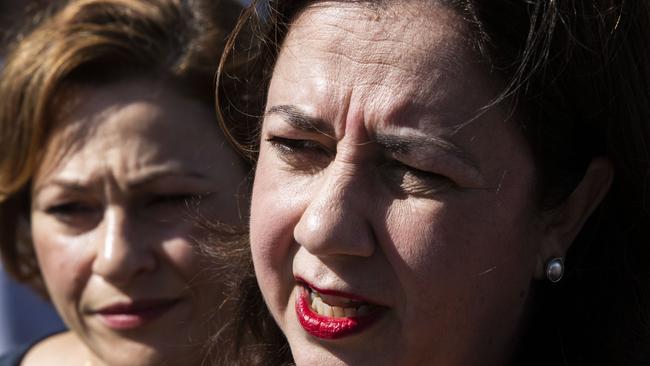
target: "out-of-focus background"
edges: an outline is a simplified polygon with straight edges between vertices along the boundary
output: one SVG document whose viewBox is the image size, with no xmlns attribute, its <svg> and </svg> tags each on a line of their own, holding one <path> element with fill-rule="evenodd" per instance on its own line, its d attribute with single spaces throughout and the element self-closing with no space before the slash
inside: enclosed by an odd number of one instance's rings
<svg viewBox="0 0 650 366">
<path fill-rule="evenodd" d="M 20 345 L 29 343 L 44 336 L 64 329 L 65 327 L 50 304 L 39 298 L 28 288 L 12 280 L 5 272 L 1 270 L 0 275 L 0 355 Z"/>
<path fill-rule="evenodd" d="M 31 289 L 14 281 L 2 268 L 0 263 L 0 355 L 11 349 L 65 328 L 58 315 L 50 304 L 36 295 Z M 0 68 L 4 60 L 6 42 L 10 35 L 9 28 L 20 26 L 22 22 L 26 21 L 25 17 L 26 13 L 48 5 L 48 0 L 0 0 Z"/>
</svg>

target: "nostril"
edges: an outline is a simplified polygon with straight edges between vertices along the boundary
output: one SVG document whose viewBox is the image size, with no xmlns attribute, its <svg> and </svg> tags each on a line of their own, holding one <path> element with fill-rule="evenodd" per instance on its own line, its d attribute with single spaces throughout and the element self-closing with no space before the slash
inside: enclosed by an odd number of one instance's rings
<svg viewBox="0 0 650 366">
<path fill-rule="evenodd" d="M 98 255 L 95 260 L 92 267 L 94 273 L 103 278 L 107 281 L 113 283 L 128 283 L 140 274 L 154 271 L 157 265 L 156 259 L 154 253 L 149 253 L 144 249 L 140 249 L 124 247 L 120 243 L 115 249 L 110 256 Z"/>
<path fill-rule="evenodd" d="M 345 255 L 366 257 L 372 255 L 376 247 L 371 222 L 380 222 L 373 217 L 381 214 L 368 203 L 368 199 L 372 197 L 372 193 L 365 188 L 373 188 L 364 182 L 365 171 L 359 164 L 342 161 L 340 154 L 325 173 L 316 178 L 306 187 L 310 192 L 302 196 L 305 200 L 302 212 L 297 212 L 300 216 L 293 231 L 295 241 L 313 255 L 320 256 L 332 256 Z"/>
</svg>

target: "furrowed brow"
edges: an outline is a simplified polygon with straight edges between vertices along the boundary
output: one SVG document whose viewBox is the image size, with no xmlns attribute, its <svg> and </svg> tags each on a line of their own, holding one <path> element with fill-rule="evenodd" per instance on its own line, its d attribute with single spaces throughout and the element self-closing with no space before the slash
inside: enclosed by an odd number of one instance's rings
<svg viewBox="0 0 650 366">
<path fill-rule="evenodd" d="M 478 164 L 460 148 L 451 142 L 441 138 L 426 136 L 403 136 L 384 134 L 376 134 L 375 139 L 376 143 L 382 147 L 387 153 L 394 154 L 407 154 L 415 150 L 438 150 L 457 159 L 464 164 L 477 171 L 480 171 Z"/>
<path fill-rule="evenodd" d="M 167 167 L 163 166 L 163 167 L 151 170 L 142 175 L 130 177 L 128 181 L 128 185 L 130 189 L 137 189 L 145 187 L 158 179 L 172 177 L 176 177 L 198 179 L 209 179 L 206 175 L 179 167 Z"/>
<path fill-rule="evenodd" d="M 310 116 L 298 107 L 293 105 L 277 105 L 270 108 L 266 113 L 266 115 L 275 114 L 279 115 L 294 128 L 307 132 L 319 133 L 333 138 L 335 135 L 335 131 L 331 125 L 322 119 Z"/>
<path fill-rule="evenodd" d="M 51 187 L 58 187 L 63 189 L 77 192 L 82 193 L 88 191 L 88 187 L 80 181 L 56 180 L 51 181 L 46 184 L 37 186 L 36 186 L 32 195 L 36 196 L 39 193 L 46 188 Z"/>
</svg>

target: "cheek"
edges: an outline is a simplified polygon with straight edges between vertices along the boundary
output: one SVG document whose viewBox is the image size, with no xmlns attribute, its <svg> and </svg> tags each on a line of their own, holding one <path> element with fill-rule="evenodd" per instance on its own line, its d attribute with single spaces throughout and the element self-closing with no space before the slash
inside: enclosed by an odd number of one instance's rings
<svg viewBox="0 0 650 366">
<path fill-rule="evenodd" d="M 44 220 L 33 218 L 32 223 L 32 238 L 40 269 L 52 301 L 65 319 L 76 308 L 92 272 L 92 262 L 94 255 L 94 249 L 91 243 L 83 238 L 72 239 L 57 233 L 55 229 Z"/>
<path fill-rule="evenodd" d="M 533 276 L 536 254 L 536 246 L 533 219 L 528 205 L 496 206 L 490 202 L 473 199 L 464 201 L 435 202 L 425 207 L 410 207 L 410 212 L 418 214 L 405 215 L 409 210 L 403 208 L 390 213 L 388 220 L 388 234 L 396 245 L 393 253 L 389 258 L 405 291 L 410 308 L 406 310 L 415 320 L 425 315 L 438 319 L 443 313 L 442 322 L 449 320 L 452 326 L 468 329 L 494 326 L 495 314 L 503 314 L 513 309 L 511 319 L 516 319 L 519 313 L 513 310 L 522 308 Z"/>
<path fill-rule="evenodd" d="M 198 274 L 201 274 L 206 267 L 206 264 L 201 261 L 201 257 L 196 250 L 195 246 L 191 240 L 184 237 L 177 237 L 179 238 L 169 239 L 163 242 L 162 247 L 164 254 L 161 258 L 164 258 L 175 272 L 188 283 L 191 281 L 196 279 Z"/>
<path fill-rule="evenodd" d="M 400 256 L 410 259 L 412 266 L 432 270 L 438 269 L 450 273 L 456 273 L 470 277 L 491 269 L 506 270 L 513 261 L 520 261 L 523 257 L 534 259 L 538 244 L 534 239 L 533 218 L 528 210 L 520 208 L 486 209 L 476 205 L 467 207 L 458 202 L 447 204 L 435 203 L 426 210 L 413 209 L 416 215 L 390 214 L 388 232 L 395 242 L 405 243 L 397 247 Z M 433 262 L 437 263 L 435 267 L 429 266 Z"/>
<path fill-rule="evenodd" d="M 294 243 L 293 231 L 302 211 L 306 201 L 305 190 L 301 189 L 300 178 L 293 176 L 289 177 L 281 168 L 274 165 L 262 154 L 256 171 L 251 208 L 250 230 L 251 248 L 255 270 L 262 293 L 271 307 L 275 304 L 285 304 L 293 285 L 292 262 L 297 247 Z"/>
<path fill-rule="evenodd" d="M 202 316 L 206 314 L 212 314 L 216 309 L 215 304 L 221 304 L 223 300 L 224 284 L 220 279 L 220 269 L 215 269 L 215 264 L 213 260 L 198 253 L 193 242 L 184 238 L 175 238 L 162 242 L 162 252 L 159 260 L 167 262 L 160 265 L 162 273 L 170 273 L 169 277 L 161 273 L 160 278 L 166 278 L 169 285 L 187 289 L 192 294 L 193 304 L 198 315 Z"/>
</svg>

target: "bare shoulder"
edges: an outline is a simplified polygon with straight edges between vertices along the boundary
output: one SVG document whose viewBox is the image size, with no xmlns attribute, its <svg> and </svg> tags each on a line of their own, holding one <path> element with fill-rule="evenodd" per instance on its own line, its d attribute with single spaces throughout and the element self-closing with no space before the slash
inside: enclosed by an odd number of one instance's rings
<svg viewBox="0 0 650 366">
<path fill-rule="evenodd" d="M 57 334 L 44 339 L 33 346 L 27 353 L 22 361 L 21 366 L 30 366 L 67 365 L 74 365 L 79 364 L 79 356 L 83 354 L 84 347 L 80 340 L 71 332 L 69 331 L 63 333 Z"/>
</svg>

